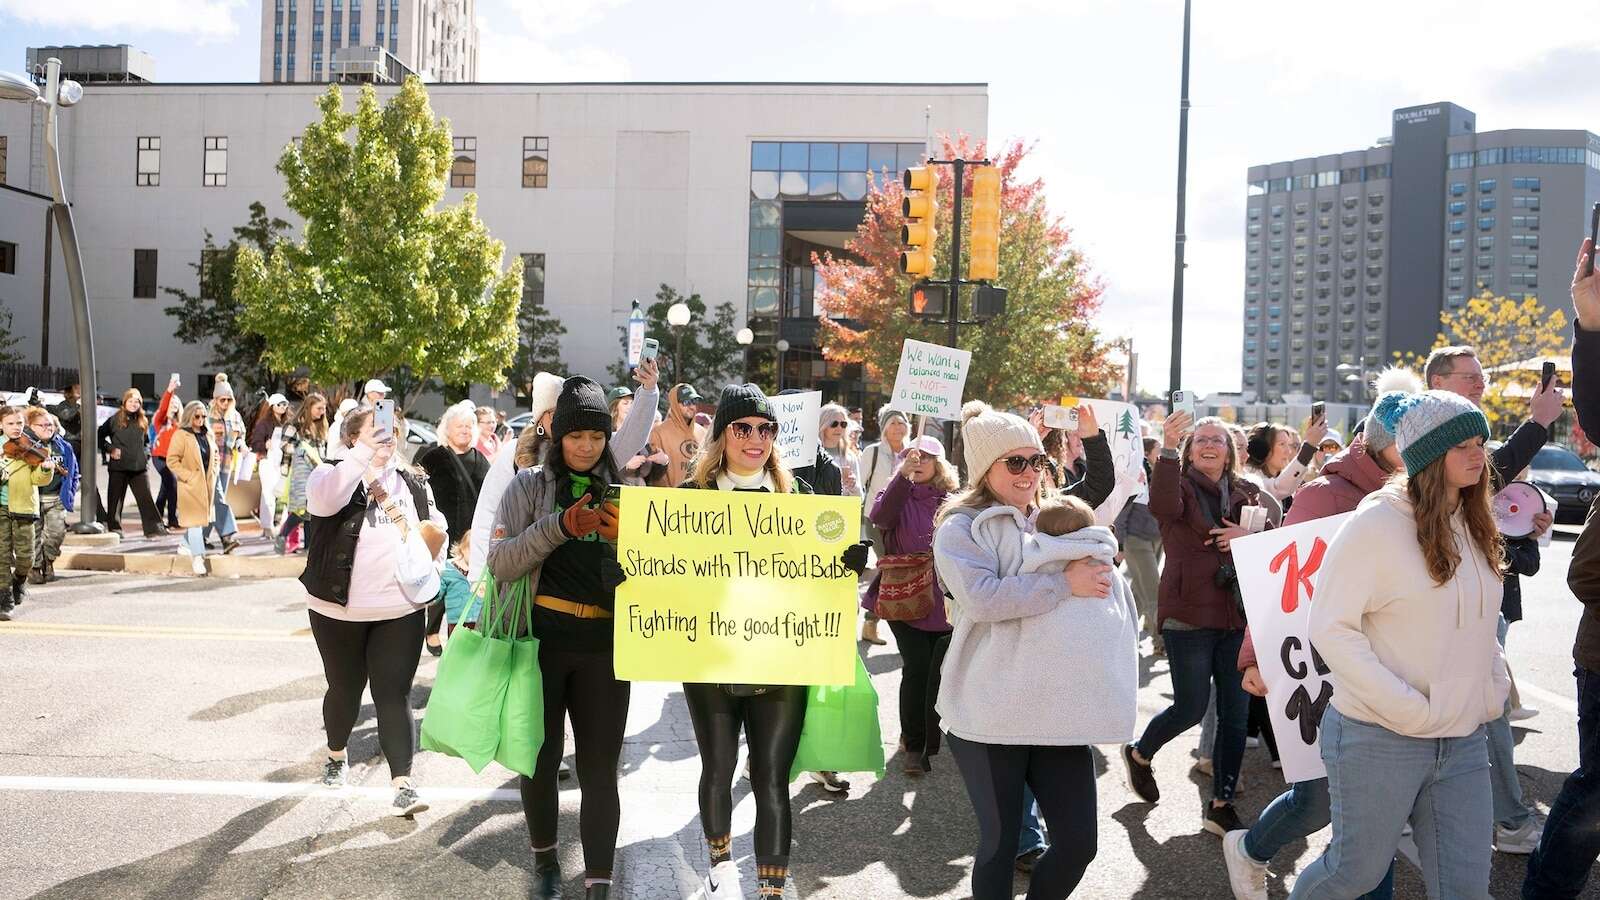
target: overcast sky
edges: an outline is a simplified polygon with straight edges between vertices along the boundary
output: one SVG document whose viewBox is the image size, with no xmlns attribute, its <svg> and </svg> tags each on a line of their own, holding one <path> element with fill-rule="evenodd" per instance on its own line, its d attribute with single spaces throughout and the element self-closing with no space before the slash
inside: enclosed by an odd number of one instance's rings
<svg viewBox="0 0 1600 900">
<path fill-rule="evenodd" d="M 1164 392 L 1167 386 L 1182 0 L 823 0 L 771 3 L 725 0 L 478 0 L 483 80 L 981 81 L 989 83 L 991 140 L 1021 137 L 1036 144 L 1031 168 L 1046 180 L 1048 200 L 1107 287 L 1098 325 L 1108 336 L 1133 335 L 1144 388 Z M 1312 4 L 1235 0 L 1195 2 L 1189 148 L 1188 258 L 1183 386 L 1204 393 L 1239 388 L 1245 174 L 1249 165 L 1366 147 L 1388 132 L 1391 109 L 1444 99 L 1476 111 L 1479 131 L 1518 127 L 1600 129 L 1600 40 L 1591 3 L 1358 0 Z M 21 69 L 26 45 L 128 42 L 154 55 L 160 81 L 256 81 L 260 0 L 0 0 L 0 68 Z"/>
</svg>

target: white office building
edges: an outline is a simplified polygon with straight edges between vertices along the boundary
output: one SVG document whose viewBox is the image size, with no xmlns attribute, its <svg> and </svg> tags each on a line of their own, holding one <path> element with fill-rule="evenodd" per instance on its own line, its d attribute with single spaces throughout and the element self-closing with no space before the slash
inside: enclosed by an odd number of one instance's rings
<svg viewBox="0 0 1600 900">
<path fill-rule="evenodd" d="M 648 304 L 661 283 L 701 294 L 710 306 L 732 300 L 767 343 L 790 340 L 786 384 L 818 384 L 842 397 L 860 393 L 860 369 L 829 363 L 815 353 L 810 250 L 841 248 L 860 219 L 870 171 L 891 173 L 921 158 L 927 133 L 986 137 L 987 87 L 980 84 L 432 84 L 432 108 L 452 125 L 456 151 L 447 203 L 475 190 L 489 231 L 527 263 L 526 289 L 564 322 L 563 361 L 570 369 L 600 376 L 620 355 L 618 332 L 636 298 Z M 100 383 L 109 391 L 129 383 L 151 392 L 175 369 L 193 384 L 209 383 L 205 348 L 177 342 L 163 286 L 196 287 L 196 264 L 207 229 L 223 244 L 258 199 L 274 214 L 291 220 L 274 166 L 282 150 L 316 115 L 315 100 L 324 87 L 312 84 L 133 84 L 86 84 L 82 102 L 62 113 L 63 168 L 76 215 L 96 336 Z M 25 360 L 39 362 L 43 354 L 45 204 L 40 117 L 21 103 L 0 103 L 0 193 L 0 302 L 12 312 Z M 52 366 L 74 365 L 72 316 L 57 241 L 52 263 L 48 357 Z"/>
</svg>

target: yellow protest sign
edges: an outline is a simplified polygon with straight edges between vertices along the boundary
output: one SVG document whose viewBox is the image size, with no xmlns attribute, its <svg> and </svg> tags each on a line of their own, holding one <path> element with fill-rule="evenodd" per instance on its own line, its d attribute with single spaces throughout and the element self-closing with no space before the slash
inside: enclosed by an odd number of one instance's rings
<svg viewBox="0 0 1600 900">
<path fill-rule="evenodd" d="M 850 498 L 706 490 L 625 487 L 622 492 L 618 555 L 627 579 L 615 592 L 615 676 L 622 680 L 801 685 L 843 685 L 855 683 L 857 576 L 840 562 L 840 553 L 859 539 L 860 499 Z"/>
</svg>

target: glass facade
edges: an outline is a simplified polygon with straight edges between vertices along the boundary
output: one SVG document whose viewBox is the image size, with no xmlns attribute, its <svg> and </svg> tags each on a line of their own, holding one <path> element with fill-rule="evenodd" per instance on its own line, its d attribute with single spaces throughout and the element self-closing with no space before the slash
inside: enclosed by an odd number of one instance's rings
<svg viewBox="0 0 1600 900">
<path fill-rule="evenodd" d="M 776 316 L 786 281 L 783 276 L 783 201 L 788 200 L 864 202 L 869 189 L 869 175 L 879 179 L 896 178 L 902 169 L 922 163 L 926 147 L 921 143 L 758 141 L 751 143 L 748 290 L 748 311 L 751 316 Z M 808 276 L 803 274 L 791 284 L 803 284 Z M 791 298 L 791 307 L 807 305 Z"/>
</svg>

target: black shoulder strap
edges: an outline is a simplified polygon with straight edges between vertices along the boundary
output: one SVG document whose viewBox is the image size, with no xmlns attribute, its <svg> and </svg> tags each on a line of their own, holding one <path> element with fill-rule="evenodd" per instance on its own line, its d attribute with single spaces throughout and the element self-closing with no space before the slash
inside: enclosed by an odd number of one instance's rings
<svg viewBox="0 0 1600 900">
<path fill-rule="evenodd" d="M 418 525 L 428 520 L 431 514 L 431 507 L 428 500 L 428 492 L 425 484 L 419 479 L 404 469 L 400 469 L 399 473 L 402 479 L 406 484 L 411 494 L 418 518 Z"/>
</svg>

